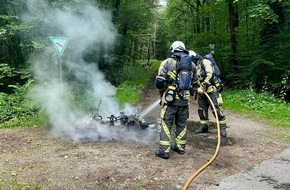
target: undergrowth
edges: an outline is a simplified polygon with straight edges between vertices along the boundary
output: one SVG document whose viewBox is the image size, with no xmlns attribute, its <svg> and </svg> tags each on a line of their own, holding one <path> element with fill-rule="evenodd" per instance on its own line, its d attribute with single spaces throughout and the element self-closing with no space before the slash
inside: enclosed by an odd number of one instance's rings
<svg viewBox="0 0 290 190">
<path fill-rule="evenodd" d="M 160 62 L 155 60 L 152 60 L 150 66 L 145 67 L 141 62 L 138 64 L 129 66 L 123 69 L 122 77 L 121 77 L 123 81 L 121 85 L 117 87 L 117 92 L 116 97 L 121 104 L 129 103 L 130 104 L 135 105 L 139 100 L 141 93 L 148 84 L 148 83 L 152 77 L 152 73 L 157 74 L 157 71 L 159 67 Z"/>
<path fill-rule="evenodd" d="M 251 118 L 256 119 L 262 120 L 273 126 L 280 127 L 290 127 L 290 106 L 281 100 L 276 98 L 271 94 L 265 92 L 263 93 L 256 93 L 250 90 L 228 90 L 223 92 L 224 106 L 225 108 L 241 113 L 246 116 Z"/>
<path fill-rule="evenodd" d="M 29 89 L 32 85 L 34 81 L 30 77 L 27 70 L 22 70 L 16 71 L 16 69 L 8 67 L 7 65 L 0 65 L 1 69 L 0 79 L 12 77 L 17 76 L 27 82 L 23 84 L 18 83 L 14 84 L 8 84 L 7 87 L 11 93 L 0 92 L 0 128 L 6 127 L 14 127 L 16 126 L 21 127 L 40 126 L 44 126 L 47 122 L 47 118 L 45 113 L 29 98 L 28 99 L 27 93 Z M 0 86 L 4 87 L 4 83 L 0 82 Z"/>
</svg>

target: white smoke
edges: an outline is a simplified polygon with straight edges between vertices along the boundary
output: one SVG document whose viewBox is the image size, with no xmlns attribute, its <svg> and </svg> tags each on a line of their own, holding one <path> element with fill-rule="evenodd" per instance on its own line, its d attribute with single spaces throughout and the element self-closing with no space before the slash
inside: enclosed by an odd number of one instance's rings
<svg viewBox="0 0 290 190">
<path fill-rule="evenodd" d="M 56 55 L 56 52 L 51 43 L 45 52 L 31 57 L 32 66 L 37 85 L 32 90 L 31 96 L 43 107 L 48 114 L 52 128 L 52 132 L 59 136 L 64 136 L 75 140 L 84 139 L 99 139 L 100 135 L 104 139 L 120 139 L 123 134 L 129 139 L 141 141 L 137 133 L 127 132 L 120 128 L 115 131 L 107 124 L 94 123 L 93 128 L 84 128 L 85 124 L 89 122 L 89 115 L 82 110 L 74 107 L 70 104 L 74 99 L 73 87 L 69 81 L 63 80 L 62 76 L 63 68 L 65 66 L 65 71 L 70 73 L 81 85 L 85 85 L 90 91 L 90 96 L 87 97 L 87 102 L 91 107 L 98 108 L 100 115 L 104 116 L 105 120 L 107 116 L 120 114 L 120 105 L 114 97 L 116 91 L 115 87 L 108 82 L 98 68 L 96 63 L 88 63 L 83 60 L 83 55 L 88 48 L 94 45 L 98 46 L 96 49 L 103 47 L 107 48 L 104 53 L 113 47 L 116 39 L 117 33 L 112 21 L 111 12 L 103 10 L 86 1 L 77 1 L 79 4 L 77 13 L 72 11 L 68 4 L 64 9 L 53 8 L 46 0 L 27 0 L 29 12 L 24 19 L 34 15 L 44 22 L 45 29 L 41 28 L 40 30 L 47 30 L 47 38 L 49 42 L 49 36 L 59 36 L 68 38 L 69 42 L 61 58 Z M 129 105 L 126 109 L 128 114 L 132 114 L 137 111 Z M 143 134 L 147 141 L 149 137 Z M 147 134 L 152 135 L 147 129 Z"/>
</svg>

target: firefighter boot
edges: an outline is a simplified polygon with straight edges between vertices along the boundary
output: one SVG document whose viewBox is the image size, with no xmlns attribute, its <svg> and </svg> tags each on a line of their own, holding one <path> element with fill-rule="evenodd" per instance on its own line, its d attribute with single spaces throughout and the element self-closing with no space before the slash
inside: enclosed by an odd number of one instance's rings
<svg viewBox="0 0 290 190">
<path fill-rule="evenodd" d="M 156 149 L 155 155 L 164 159 L 168 159 L 169 157 L 169 153 L 163 152 L 158 149 L 157 151 Z"/>
<path fill-rule="evenodd" d="M 203 125 L 200 126 L 195 132 L 195 134 L 206 133 L 208 132 L 208 126 L 203 124 Z"/>
<path fill-rule="evenodd" d="M 172 150 L 178 153 L 179 154 L 183 155 L 185 152 L 184 150 L 180 150 L 176 145 L 172 146 L 171 145 L 171 150 Z"/>
<path fill-rule="evenodd" d="M 222 133 L 220 133 L 222 137 L 226 138 L 227 136 L 227 131 L 226 130 L 227 126 L 224 124 L 220 126 L 220 132 Z"/>
</svg>

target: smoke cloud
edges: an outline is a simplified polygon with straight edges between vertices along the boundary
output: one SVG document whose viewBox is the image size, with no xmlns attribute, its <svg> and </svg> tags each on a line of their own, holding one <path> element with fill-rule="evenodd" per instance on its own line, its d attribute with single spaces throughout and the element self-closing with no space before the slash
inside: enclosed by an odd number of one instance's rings
<svg viewBox="0 0 290 190">
<path fill-rule="evenodd" d="M 117 33 L 112 21 L 111 12 L 101 9 L 87 1 L 74 1 L 79 4 L 77 12 L 72 10 L 68 3 L 63 9 L 54 8 L 46 0 L 27 0 L 29 12 L 24 16 L 24 20 L 28 18 L 37 16 L 42 22 L 40 30 L 46 31 L 48 42 L 50 36 L 54 36 L 65 37 L 69 39 L 68 45 L 64 51 L 63 55 L 59 58 L 56 51 L 51 43 L 43 53 L 32 55 L 30 60 L 36 81 L 36 84 L 31 93 L 32 98 L 40 104 L 44 110 L 48 113 L 53 133 L 58 136 L 65 137 L 75 140 L 86 139 L 92 140 L 101 139 L 105 140 L 110 139 L 124 139 L 124 135 L 128 139 L 142 141 L 147 141 L 153 137 L 155 133 L 149 130 L 142 131 L 141 138 L 138 132 L 129 130 L 119 127 L 112 127 L 107 123 L 94 122 L 90 119 L 91 115 L 80 108 L 72 105 L 75 98 L 74 90 L 76 85 L 85 87 L 88 91 L 86 94 L 86 104 L 98 110 L 99 114 L 105 117 L 112 115 L 119 115 L 121 111 L 119 104 L 114 97 L 116 91 L 115 87 L 105 80 L 105 76 L 98 68 L 97 63 L 87 63 L 82 57 L 89 47 L 95 46 L 95 50 L 106 47 L 102 51 L 107 52 L 113 47 L 117 37 Z M 128 115 L 136 113 L 136 109 L 128 105 L 124 110 Z M 69 73 L 75 83 L 63 78 L 64 73 Z"/>
</svg>

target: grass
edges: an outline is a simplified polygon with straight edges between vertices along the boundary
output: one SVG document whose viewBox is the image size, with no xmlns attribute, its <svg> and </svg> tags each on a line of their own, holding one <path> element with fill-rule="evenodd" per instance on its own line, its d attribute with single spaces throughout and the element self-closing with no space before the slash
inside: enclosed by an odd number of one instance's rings
<svg viewBox="0 0 290 190">
<path fill-rule="evenodd" d="M 4 185 L 3 187 L 1 183 L 0 182 L 0 189 L 3 190 L 12 190 L 10 189 L 17 190 L 39 190 L 42 188 L 39 185 L 35 184 L 27 184 L 21 183 L 15 179 L 14 179 L 9 186 Z M 1 179 L 0 181 L 1 182 Z"/>
<path fill-rule="evenodd" d="M 223 92 L 224 108 L 229 109 L 242 114 L 250 118 L 258 120 L 262 120 L 266 122 L 270 125 L 277 127 L 281 127 L 290 128 L 290 108 L 289 104 L 287 104 L 276 98 L 272 94 L 264 93 L 258 94 L 250 90 L 228 90 Z"/>
<path fill-rule="evenodd" d="M 124 81 L 119 87 L 118 85 L 116 97 L 121 104 L 129 103 L 130 104 L 134 105 L 138 102 L 141 95 L 142 90 L 148 85 L 148 83 L 152 77 L 152 73 L 156 73 L 157 75 L 157 71 L 159 67 L 160 62 L 155 60 L 153 60 L 152 62 L 151 60 L 151 65 L 146 68 L 140 63 L 133 66 L 128 67 L 124 69 L 122 78 Z"/>
<path fill-rule="evenodd" d="M 37 114 L 32 116 L 33 115 L 31 115 L 24 117 L 13 118 L 6 122 L 2 124 L 0 124 L 0 129 L 3 128 L 12 128 L 17 126 L 18 127 L 35 127 L 35 126 L 39 127 L 43 127 L 47 126 L 48 120 L 48 118 L 45 112 L 44 114 L 44 111 L 41 111 Z"/>
</svg>

